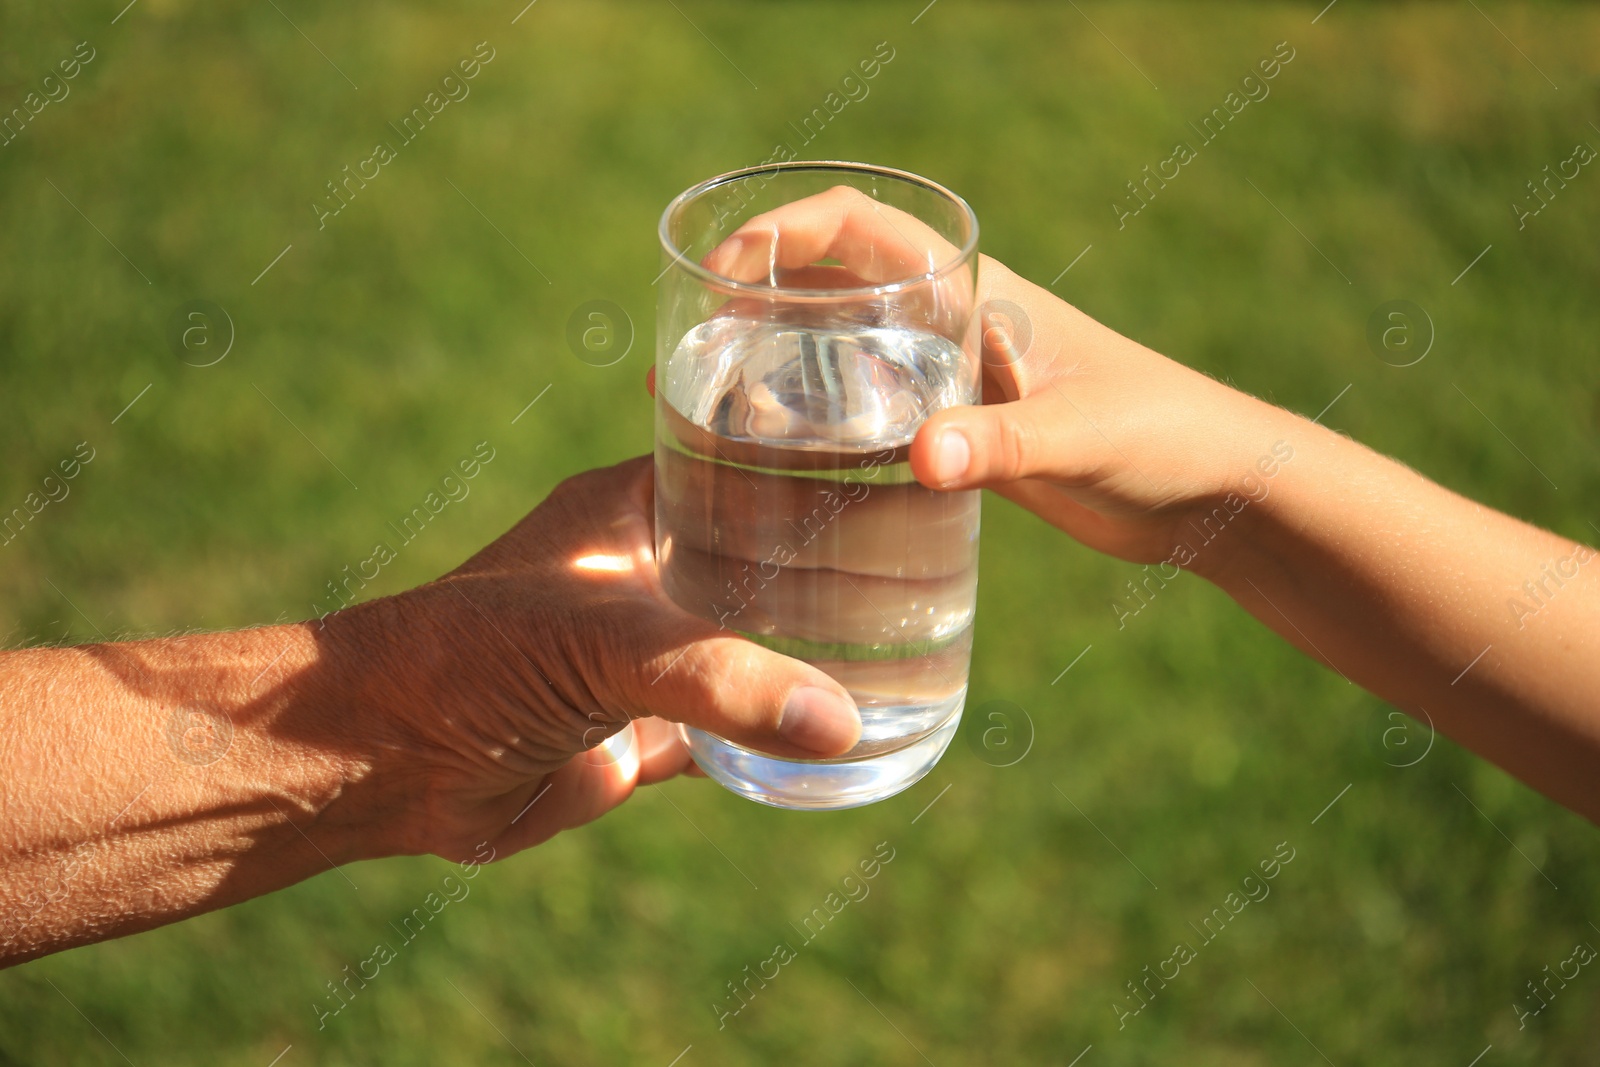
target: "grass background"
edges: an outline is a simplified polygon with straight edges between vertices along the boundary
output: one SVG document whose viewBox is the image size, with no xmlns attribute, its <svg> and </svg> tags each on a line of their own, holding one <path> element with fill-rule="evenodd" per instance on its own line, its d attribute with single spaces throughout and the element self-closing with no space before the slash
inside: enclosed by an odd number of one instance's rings
<svg viewBox="0 0 1600 1067">
<path fill-rule="evenodd" d="M 71 488 L 0 553 L 0 626 L 8 646 L 306 617 L 324 588 L 482 438 L 498 459 L 379 579 L 384 593 L 436 576 L 508 526 L 564 475 L 648 450 L 655 219 L 670 196 L 703 176 L 762 160 L 882 40 L 896 56 L 801 156 L 866 159 L 926 173 L 968 196 L 984 223 L 983 249 L 1145 344 L 1308 415 L 1350 386 L 1325 420 L 1458 490 L 1582 540 L 1598 537 L 1600 174 L 1591 165 L 1521 232 L 1508 205 L 1581 140 L 1600 148 L 1600 17 L 1592 7 L 1442 3 L 1294 5 L 936 3 L 789 3 L 539 1 L 513 25 L 521 2 L 360 5 L 160 0 L 73 2 L 9 4 L 0 15 L 0 107 L 10 108 L 82 39 L 98 56 L 0 155 L 0 508 L 16 505 L 81 440 L 98 453 Z M 878 807 L 825 816 L 767 811 L 695 780 L 648 791 L 604 821 L 488 871 L 323 1031 L 311 1006 L 449 871 L 441 860 L 391 860 L 329 875 L 229 911 L 0 973 L 0 1063 L 215 1064 L 293 1064 L 570 1063 L 695 1064 L 1069 1063 L 1231 1064 L 1332 1063 L 1454 1063 L 1589 1064 L 1600 1039 L 1600 975 L 1589 968 L 1521 1031 L 1511 1005 L 1581 940 L 1600 946 L 1600 848 L 1593 828 L 1441 739 L 1420 763 L 1426 729 L 1388 735 L 1391 709 L 1303 659 L 1199 581 L 1183 578 L 1120 632 L 1109 606 L 1136 568 L 1095 556 L 992 497 L 986 508 L 972 700 L 1020 704 L 1037 732 L 1021 763 L 995 769 L 960 742 L 920 786 Z M 1149 207 L 1119 231 L 1109 202 L 1284 39 L 1296 59 Z M 482 40 L 496 57 L 434 123 L 319 233 L 310 203 Z M 1119 1031 L 1113 1002 L 1284 840 L 1297 858 L 1156 1001 Z M 726 1030 L 710 1006 L 882 841 L 896 859 Z M 237 335 L 227 359 L 204 369 L 178 362 L 163 336 L 173 310 L 198 297 L 226 307 Z M 596 298 L 624 307 L 639 335 L 628 357 L 605 369 L 574 359 L 563 337 L 574 308 Z M 1424 306 L 1437 332 L 1427 359 L 1403 370 L 1377 360 L 1364 338 L 1374 308 L 1400 297 Z"/>
</svg>

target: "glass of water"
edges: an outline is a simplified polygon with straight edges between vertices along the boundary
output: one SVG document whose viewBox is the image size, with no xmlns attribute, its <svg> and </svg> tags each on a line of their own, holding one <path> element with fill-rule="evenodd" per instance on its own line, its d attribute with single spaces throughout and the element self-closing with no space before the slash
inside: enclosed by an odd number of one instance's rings
<svg viewBox="0 0 1600 1067">
<path fill-rule="evenodd" d="M 669 204 L 659 226 L 665 260 L 658 299 L 655 474 L 656 546 L 665 590 L 679 606 L 738 635 L 823 669 L 848 689 L 860 709 L 864 732 L 850 753 L 828 760 L 783 759 L 686 727 L 686 740 L 700 768 L 734 792 L 778 808 L 833 809 L 864 805 L 896 794 L 927 774 L 957 731 L 967 687 L 977 578 L 979 493 L 926 490 L 911 475 L 908 447 L 921 423 L 941 408 L 980 401 L 980 366 L 972 323 L 978 226 L 970 207 L 955 194 L 913 174 L 864 164 L 796 162 L 729 173 L 694 186 Z"/>
</svg>

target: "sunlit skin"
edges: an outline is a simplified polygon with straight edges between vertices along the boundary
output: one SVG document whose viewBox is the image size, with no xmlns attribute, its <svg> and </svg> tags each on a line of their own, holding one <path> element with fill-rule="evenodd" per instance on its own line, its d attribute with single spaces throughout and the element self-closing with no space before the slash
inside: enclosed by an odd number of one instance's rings
<svg viewBox="0 0 1600 1067">
<path fill-rule="evenodd" d="M 825 673 L 723 632 L 669 604 L 661 594 L 654 560 L 650 461 L 642 458 L 567 480 L 517 526 L 450 575 L 420 588 L 301 624 L 134 642 L 6 652 L 0 661 L 0 965 L 140 930 L 260 895 L 353 861 L 398 854 L 435 854 L 453 860 L 504 858 L 608 812 L 635 789 L 681 773 L 690 763 L 672 722 L 686 722 L 779 755 L 835 756 L 853 745 L 861 727 L 847 693 Z"/>
<path fill-rule="evenodd" d="M 683 772 L 688 762 L 670 719 L 784 756 L 835 756 L 853 745 L 860 726 L 845 690 L 822 672 L 730 635 L 670 605 L 661 594 L 653 553 L 650 462 L 643 458 L 571 479 L 506 535 L 440 581 L 310 622 L 238 632 L 0 653 L 0 965 L 144 929 L 250 898 L 356 860 L 399 854 L 503 858 L 605 813 L 642 785 Z M 1469 501 L 1338 434 L 1234 390 L 1123 337 L 985 257 L 977 279 L 978 306 L 1005 300 L 1025 318 L 978 316 L 967 336 L 985 360 L 985 405 L 936 413 L 912 442 L 911 467 L 923 483 L 940 489 L 992 488 L 1091 547 L 1137 563 L 1170 561 L 1213 582 L 1297 647 L 1589 818 L 1600 822 L 1600 568 L 1592 550 Z M 711 269 L 749 283 L 826 258 L 869 285 L 915 265 L 950 263 L 956 251 L 914 221 L 849 190 L 835 190 L 751 221 L 706 260 Z"/>
<path fill-rule="evenodd" d="M 1253 615 L 1303 651 L 1589 819 L 1600 823 L 1600 557 L 1592 549 L 1475 503 L 1331 430 L 1235 390 L 1125 338 L 988 257 L 980 257 L 977 308 L 1021 310 L 979 315 L 967 341 L 983 350 L 985 406 L 949 409 L 930 418 L 912 442 L 912 470 L 926 486 L 948 489 L 991 488 L 1092 548 L 1138 564 L 1170 561 L 1216 584 Z M 885 279 L 885 264 L 955 261 L 957 250 L 909 216 L 843 186 L 751 219 L 706 258 L 706 266 L 738 281 L 759 283 L 772 269 L 829 257 L 871 284 Z"/>
</svg>

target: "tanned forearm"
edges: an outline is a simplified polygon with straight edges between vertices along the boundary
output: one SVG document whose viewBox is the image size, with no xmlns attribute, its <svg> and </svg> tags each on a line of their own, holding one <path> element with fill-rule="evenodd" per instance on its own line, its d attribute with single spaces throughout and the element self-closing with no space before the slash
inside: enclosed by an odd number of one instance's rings
<svg viewBox="0 0 1600 1067">
<path fill-rule="evenodd" d="M 0 654 L 0 966 L 75 945 L 142 930 L 287 886 L 331 867 L 387 850 L 361 785 L 370 773 L 375 727 L 357 690 L 371 674 L 372 652 L 358 642 L 356 628 L 331 618 L 332 625 L 305 624 L 137 642 L 17 651 Z"/>
</svg>

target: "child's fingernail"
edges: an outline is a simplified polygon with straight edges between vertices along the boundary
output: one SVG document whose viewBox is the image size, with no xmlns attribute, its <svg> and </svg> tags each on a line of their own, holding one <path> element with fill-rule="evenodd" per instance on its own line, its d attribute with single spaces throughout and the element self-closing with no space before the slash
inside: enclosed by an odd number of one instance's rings
<svg viewBox="0 0 1600 1067">
<path fill-rule="evenodd" d="M 728 276 L 738 262 L 744 248 L 744 239 L 735 235 L 722 243 L 715 251 L 708 266 L 720 273 Z"/>
<path fill-rule="evenodd" d="M 937 479 L 941 484 L 947 485 L 955 483 L 964 476 L 970 464 L 971 450 L 968 441 L 960 431 L 951 429 L 943 432 L 937 443 L 935 453 L 935 471 Z"/>
</svg>

